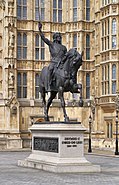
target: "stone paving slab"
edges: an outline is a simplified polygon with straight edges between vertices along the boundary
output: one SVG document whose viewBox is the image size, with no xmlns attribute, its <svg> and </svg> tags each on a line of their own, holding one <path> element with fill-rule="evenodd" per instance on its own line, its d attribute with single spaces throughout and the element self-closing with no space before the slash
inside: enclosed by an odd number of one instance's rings
<svg viewBox="0 0 119 185">
<path fill-rule="evenodd" d="M 86 158 L 93 163 L 101 165 L 101 166 L 103 170 L 101 173 L 83 173 L 63 174 L 56 174 L 39 170 L 19 167 L 17 165 L 17 161 L 25 158 L 31 153 L 29 152 L 0 152 L 0 185 L 119 185 L 119 159 L 115 157 L 94 155 L 86 155 Z"/>
</svg>

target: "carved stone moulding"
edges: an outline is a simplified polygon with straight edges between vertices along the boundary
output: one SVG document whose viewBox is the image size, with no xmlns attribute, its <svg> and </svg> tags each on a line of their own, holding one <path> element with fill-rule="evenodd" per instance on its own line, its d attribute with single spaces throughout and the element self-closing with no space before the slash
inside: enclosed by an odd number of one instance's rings
<svg viewBox="0 0 119 185">
<path fill-rule="evenodd" d="M 14 12 L 14 0 L 8 0 L 8 14 L 9 16 L 13 16 Z"/>
<path fill-rule="evenodd" d="M 112 12 L 115 13 L 116 13 L 117 8 L 116 4 L 115 6 L 112 6 Z"/>
<path fill-rule="evenodd" d="M 15 114 L 17 114 L 17 108 L 14 104 L 14 106 L 12 106 L 11 110 L 11 114 L 17 115 Z"/>
<path fill-rule="evenodd" d="M 109 102 L 109 97 L 101 97 L 100 102 L 101 103 L 105 103 Z"/>
<path fill-rule="evenodd" d="M 15 68 L 15 59 L 13 58 L 10 58 L 6 59 L 6 61 L 7 65 L 8 63 L 8 68 Z"/>
<path fill-rule="evenodd" d="M 17 107 L 18 108 L 19 107 L 19 103 L 16 97 L 16 93 L 14 92 L 12 97 L 11 97 L 6 101 L 5 105 L 11 108 L 11 110 L 13 106 Z"/>
<path fill-rule="evenodd" d="M 7 26 L 12 29 L 16 26 L 16 18 L 12 17 L 6 17 L 6 26 Z"/>
<path fill-rule="evenodd" d="M 6 4 L 5 0 L 0 0 L 0 9 L 1 7 L 4 11 L 5 9 L 5 2 Z"/>
<path fill-rule="evenodd" d="M 8 3 L 14 3 L 14 0 L 8 0 Z"/>
</svg>

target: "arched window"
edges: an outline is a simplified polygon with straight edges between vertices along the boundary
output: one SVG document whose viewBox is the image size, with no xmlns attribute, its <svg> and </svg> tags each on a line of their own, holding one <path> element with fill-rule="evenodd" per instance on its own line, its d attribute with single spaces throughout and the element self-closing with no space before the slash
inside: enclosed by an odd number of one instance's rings
<svg viewBox="0 0 119 185">
<path fill-rule="evenodd" d="M 116 0 L 112 0 L 112 3 L 116 3 L 118 1 Z"/>
<path fill-rule="evenodd" d="M 112 21 L 112 34 L 116 34 L 116 20 L 115 17 Z"/>
<path fill-rule="evenodd" d="M 86 99 L 90 99 L 90 76 L 88 72 L 86 75 Z"/>
<path fill-rule="evenodd" d="M 23 72 L 25 73 L 19 72 L 18 71 L 17 78 L 17 97 L 20 98 L 27 98 L 27 73 Z"/>
<path fill-rule="evenodd" d="M 40 21 L 44 21 L 45 19 L 45 0 L 35 0 L 35 20 Z"/>
<path fill-rule="evenodd" d="M 116 36 L 112 36 L 112 48 L 115 49 L 116 47 Z"/>
<path fill-rule="evenodd" d="M 20 19 L 24 19 L 22 20 L 27 19 L 27 0 L 17 0 L 17 18 Z"/>
<path fill-rule="evenodd" d="M 27 57 L 27 36 L 24 32 L 23 37 L 23 59 L 26 59 Z"/>
<path fill-rule="evenodd" d="M 18 33 L 17 38 L 17 56 L 19 60 L 21 57 L 21 35 L 22 34 Z"/>
<path fill-rule="evenodd" d="M 104 94 L 107 94 L 107 86 L 106 88 L 107 80 L 107 66 L 105 64 L 104 71 L 105 69 L 104 80 Z"/>
<path fill-rule="evenodd" d="M 104 38 L 102 38 L 102 52 L 104 49 Z"/>
<path fill-rule="evenodd" d="M 35 59 L 38 60 L 39 60 L 39 37 L 38 33 L 35 37 Z"/>
<path fill-rule="evenodd" d="M 86 20 L 89 21 L 90 19 L 90 0 L 86 0 Z"/>
<path fill-rule="evenodd" d="M 107 0 L 105 0 L 105 5 L 107 5 Z"/>
<path fill-rule="evenodd" d="M 53 22 L 62 22 L 62 0 L 53 0 Z"/>
<path fill-rule="evenodd" d="M 18 33 L 17 36 L 17 58 L 20 59 L 26 59 L 27 57 L 27 35 L 24 33 Z"/>
<path fill-rule="evenodd" d="M 104 78 L 105 72 L 104 73 L 105 69 L 104 71 L 104 66 L 102 66 L 102 95 L 104 95 L 104 84 L 105 86 L 104 82 Z"/>
<path fill-rule="evenodd" d="M 74 34 L 73 37 L 73 47 L 77 49 L 77 34 Z"/>
<path fill-rule="evenodd" d="M 107 34 L 107 24 L 105 20 L 105 37 Z"/>
<path fill-rule="evenodd" d="M 104 22 L 102 22 L 102 36 L 104 36 Z"/>
<path fill-rule="evenodd" d="M 102 6 L 109 4 L 111 0 L 102 0 Z"/>
<path fill-rule="evenodd" d="M 17 97 L 20 98 L 21 98 L 21 73 L 18 73 L 17 76 Z"/>
<path fill-rule="evenodd" d="M 38 99 L 39 97 L 39 76 L 38 72 L 35 76 L 35 98 Z"/>
<path fill-rule="evenodd" d="M 116 41 L 117 43 L 116 39 L 117 41 L 116 34 L 116 28 L 117 30 L 116 26 L 117 28 L 116 21 L 115 17 L 112 21 L 112 48 L 115 49 L 116 47 Z"/>
<path fill-rule="evenodd" d="M 108 34 L 110 34 L 110 20 L 108 18 Z"/>
<path fill-rule="evenodd" d="M 86 38 L 86 60 L 90 60 L 90 37 L 87 33 Z"/>
<path fill-rule="evenodd" d="M 21 44 L 21 33 L 18 33 L 17 37 L 17 41 L 20 46 Z"/>
<path fill-rule="evenodd" d="M 38 34 L 36 34 L 35 37 L 35 60 L 40 60 L 38 59 L 43 60 L 45 59 L 45 48 L 44 41 L 43 41 L 40 39 Z"/>
<path fill-rule="evenodd" d="M 107 66 L 105 64 L 105 69 L 104 80 L 108 79 L 107 78 Z"/>
<path fill-rule="evenodd" d="M 102 80 L 104 80 L 104 66 L 102 66 Z"/>
<path fill-rule="evenodd" d="M 41 60 L 44 60 L 45 58 L 45 46 L 43 41 L 41 39 Z"/>
<path fill-rule="evenodd" d="M 39 36 L 40 35 L 36 34 L 35 39 L 35 46 L 39 46 Z"/>
<path fill-rule="evenodd" d="M 116 94 L 116 65 L 114 63 L 112 66 L 112 94 Z"/>
<path fill-rule="evenodd" d="M 116 65 L 114 63 L 112 66 L 112 79 L 115 80 L 116 78 Z"/>
<path fill-rule="evenodd" d="M 73 0 L 73 21 L 77 21 L 77 0 Z"/>
<path fill-rule="evenodd" d="M 110 93 L 110 72 L 109 74 L 110 70 L 110 66 L 109 65 L 105 65 L 103 66 L 102 67 L 102 83 L 101 81 L 102 85 L 102 95 L 105 95 Z"/>
<path fill-rule="evenodd" d="M 25 73 L 23 73 L 23 98 L 27 98 L 27 74 Z"/>
</svg>

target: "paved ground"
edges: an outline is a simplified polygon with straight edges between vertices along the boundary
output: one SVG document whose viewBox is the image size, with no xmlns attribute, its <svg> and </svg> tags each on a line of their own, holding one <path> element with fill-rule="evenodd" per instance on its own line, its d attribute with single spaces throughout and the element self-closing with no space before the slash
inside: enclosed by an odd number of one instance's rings
<svg viewBox="0 0 119 185">
<path fill-rule="evenodd" d="M 23 159 L 29 155 L 29 152 L 21 151 L 17 152 L 0 152 L 0 185 L 119 185 L 119 157 L 115 157 L 114 155 L 109 155 L 107 156 L 108 152 L 107 152 L 103 155 L 100 154 L 96 155 L 94 153 L 86 156 L 87 159 L 95 164 L 97 164 L 101 165 L 102 171 L 101 173 L 95 173 L 91 174 L 87 173 L 79 174 L 80 173 L 74 174 L 57 174 L 46 172 L 40 170 L 24 168 L 20 167 L 17 166 L 17 162 L 19 159 Z"/>
</svg>

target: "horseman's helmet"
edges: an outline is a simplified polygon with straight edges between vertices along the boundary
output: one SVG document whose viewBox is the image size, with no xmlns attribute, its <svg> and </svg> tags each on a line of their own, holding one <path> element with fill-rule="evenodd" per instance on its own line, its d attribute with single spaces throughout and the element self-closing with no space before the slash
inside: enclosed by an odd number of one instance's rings
<svg viewBox="0 0 119 185">
<path fill-rule="evenodd" d="M 56 41 L 58 36 L 59 37 L 62 39 L 60 32 L 55 32 L 57 33 L 54 33 L 53 37 L 53 41 Z"/>
</svg>

